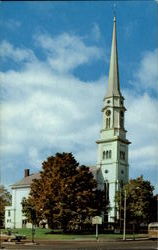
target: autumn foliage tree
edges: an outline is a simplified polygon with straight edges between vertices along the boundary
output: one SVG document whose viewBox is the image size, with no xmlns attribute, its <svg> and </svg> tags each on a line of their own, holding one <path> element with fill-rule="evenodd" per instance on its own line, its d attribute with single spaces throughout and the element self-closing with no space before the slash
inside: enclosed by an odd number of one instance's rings
<svg viewBox="0 0 158 250">
<path fill-rule="evenodd" d="M 61 227 L 65 231 L 67 230 L 82 229 L 84 225 L 88 225 L 91 221 L 91 217 L 96 215 L 100 215 L 101 213 L 106 207 L 103 191 L 97 190 L 97 183 L 93 176 L 88 167 L 84 166 L 79 166 L 79 163 L 76 161 L 71 153 L 57 153 L 56 155 L 48 158 L 46 162 L 45 160 L 42 165 L 42 171 L 40 172 L 41 178 L 33 181 L 29 198 L 27 200 L 27 205 L 31 204 L 32 208 L 36 211 L 36 217 L 42 219 L 46 219 L 48 224 L 50 228 Z"/>
</svg>

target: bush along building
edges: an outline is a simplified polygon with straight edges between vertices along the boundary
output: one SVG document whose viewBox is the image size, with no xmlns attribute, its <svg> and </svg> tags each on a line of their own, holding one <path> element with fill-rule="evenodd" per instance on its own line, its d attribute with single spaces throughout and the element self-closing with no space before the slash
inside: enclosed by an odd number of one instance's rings
<svg viewBox="0 0 158 250">
<path fill-rule="evenodd" d="M 103 116 L 103 123 L 102 128 L 100 132 L 100 139 L 97 141 L 98 147 L 97 172 L 96 176 L 99 189 L 105 189 L 107 199 L 109 199 L 109 211 L 104 220 L 112 223 L 116 221 L 118 216 L 117 211 L 117 205 L 115 201 L 115 196 L 117 191 L 119 191 L 124 184 L 128 183 L 129 177 L 128 150 L 128 145 L 131 143 L 126 139 L 125 120 L 125 113 L 126 109 L 124 105 L 124 98 L 121 93 L 120 86 L 119 77 L 118 56 L 117 49 L 116 26 L 116 18 L 114 17 L 113 31 L 110 64 L 108 84 L 108 88 L 105 96 L 103 100 L 103 106 L 102 110 Z"/>
</svg>

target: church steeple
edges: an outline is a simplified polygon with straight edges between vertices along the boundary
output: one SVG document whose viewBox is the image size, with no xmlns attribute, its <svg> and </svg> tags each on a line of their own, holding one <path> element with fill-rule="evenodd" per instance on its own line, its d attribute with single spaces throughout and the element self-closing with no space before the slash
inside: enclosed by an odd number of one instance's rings
<svg viewBox="0 0 158 250">
<path fill-rule="evenodd" d="M 125 120 L 125 113 L 126 109 L 124 105 L 124 98 L 121 93 L 120 88 L 119 78 L 118 59 L 117 47 L 116 28 L 116 18 L 114 17 L 113 29 L 112 42 L 111 54 L 109 75 L 108 88 L 107 93 L 104 99 L 103 107 L 102 111 L 103 117 L 102 127 L 100 131 L 100 139 L 96 141 L 98 145 L 97 174 L 98 187 L 107 192 L 107 196 L 109 199 L 109 207 L 111 208 L 108 212 L 108 222 L 115 222 L 118 216 L 118 210 L 115 197 L 117 191 L 121 190 L 124 184 L 128 183 L 129 176 L 128 153 L 128 145 L 131 143 L 126 139 Z"/>
<path fill-rule="evenodd" d="M 113 31 L 112 40 L 111 54 L 110 65 L 109 76 L 108 85 L 108 89 L 106 95 L 106 97 L 118 96 L 122 96 L 120 91 L 119 74 L 118 60 L 117 45 L 116 28 L 116 17 L 114 17 Z"/>
</svg>

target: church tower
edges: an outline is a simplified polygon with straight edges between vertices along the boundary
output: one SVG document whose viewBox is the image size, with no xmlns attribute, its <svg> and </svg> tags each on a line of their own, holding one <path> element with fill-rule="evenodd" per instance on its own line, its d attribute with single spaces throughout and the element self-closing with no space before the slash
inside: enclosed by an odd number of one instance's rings
<svg viewBox="0 0 158 250">
<path fill-rule="evenodd" d="M 130 142 L 126 139 L 125 120 L 125 113 L 126 109 L 124 105 L 124 98 L 121 93 L 120 88 L 119 76 L 118 57 L 117 49 L 116 26 L 116 18 L 114 17 L 113 31 L 110 64 L 108 84 L 108 88 L 105 96 L 103 100 L 103 106 L 102 110 L 103 116 L 103 121 L 102 128 L 100 132 L 100 138 L 97 142 L 98 146 L 97 173 L 98 187 L 103 190 L 104 188 L 106 191 L 106 195 L 109 200 L 109 204 L 110 208 L 108 212 L 108 222 L 115 222 L 117 215 L 117 205 L 115 201 L 115 197 L 116 191 L 120 190 L 121 187 L 128 182 L 129 176 L 128 153 L 128 145 Z"/>
</svg>

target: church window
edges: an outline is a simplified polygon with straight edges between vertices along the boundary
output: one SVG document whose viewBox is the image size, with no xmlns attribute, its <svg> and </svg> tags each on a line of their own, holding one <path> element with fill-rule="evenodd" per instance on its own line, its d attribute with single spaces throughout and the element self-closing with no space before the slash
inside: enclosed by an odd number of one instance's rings
<svg viewBox="0 0 158 250">
<path fill-rule="evenodd" d="M 10 210 L 8 210 L 8 217 L 10 217 L 11 213 L 10 214 Z"/>
<path fill-rule="evenodd" d="M 107 103 L 110 103 L 110 100 L 108 100 Z"/>
<path fill-rule="evenodd" d="M 112 156 L 112 151 L 111 150 L 107 150 L 105 153 L 105 155 L 106 159 L 110 159 Z"/>
<path fill-rule="evenodd" d="M 110 118 L 108 118 L 108 126 L 110 129 Z"/>
<path fill-rule="evenodd" d="M 109 200 L 109 185 L 108 180 L 105 180 L 104 185 L 104 190 L 106 198 L 106 200 Z"/>
<path fill-rule="evenodd" d="M 111 149 L 109 152 L 109 158 L 111 158 Z"/>
<path fill-rule="evenodd" d="M 110 171 L 106 170 L 105 169 L 105 173 L 108 173 Z"/>
<path fill-rule="evenodd" d="M 122 110 L 120 113 L 121 117 L 124 117 L 124 112 Z"/>
<path fill-rule="evenodd" d="M 106 119 L 106 128 L 110 128 L 110 122 L 111 122 L 109 117 L 107 118 Z"/>
<path fill-rule="evenodd" d="M 122 117 L 120 117 L 120 128 L 124 128 L 124 121 Z"/>
<path fill-rule="evenodd" d="M 108 118 L 106 118 L 106 128 L 108 128 Z"/>
<path fill-rule="evenodd" d="M 103 151 L 103 159 L 105 159 L 105 155 L 106 155 L 105 151 Z"/>
<path fill-rule="evenodd" d="M 120 128 L 124 128 L 124 112 L 122 110 L 120 113 Z"/>
<path fill-rule="evenodd" d="M 125 160 L 125 152 L 121 151 L 120 152 L 120 158 L 121 160 Z"/>
<path fill-rule="evenodd" d="M 108 159 L 108 151 L 106 151 L 106 159 Z"/>
</svg>

